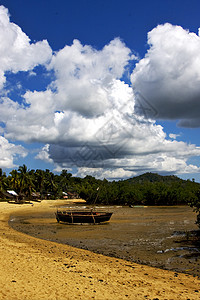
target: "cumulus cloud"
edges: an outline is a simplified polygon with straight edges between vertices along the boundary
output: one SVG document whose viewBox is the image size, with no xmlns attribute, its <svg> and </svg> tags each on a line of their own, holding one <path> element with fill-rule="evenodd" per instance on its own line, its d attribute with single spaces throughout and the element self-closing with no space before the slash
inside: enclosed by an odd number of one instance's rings
<svg viewBox="0 0 200 300">
<path fill-rule="evenodd" d="M 176 134 L 170 133 L 169 136 L 171 139 L 175 139 L 180 136 L 182 135 L 180 134 Z"/>
<path fill-rule="evenodd" d="M 60 169 L 68 169 L 77 168 L 77 176 L 83 176 L 87 173 L 100 178 L 116 179 L 133 176 L 146 171 L 175 174 L 180 173 L 185 173 L 198 172 L 200 169 L 194 165 L 188 165 L 187 161 L 191 156 L 200 156 L 200 149 L 194 145 L 176 141 L 177 140 L 168 140 L 162 126 L 156 124 L 155 121 L 147 119 L 134 113 L 133 109 L 134 103 L 134 97 L 132 89 L 120 81 L 116 81 L 111 92 L 109 97 L 116 103 L 116 107 L 111 110 L 106 110 L 104 115 L 91 119 L 80 117 L 76 113 L 65 116 L 64 112 L 58 114 L 56 118 L 57 130 L 60 134 L 59 141 L 50 145 L 45 149 L 46 153 L 46 157 L 50 158 Z M 120 87 L 123 92 L 124 102 L 120 107 L 118 100 L 120 93 Z M 43 148 L 41 153 L 45 150 Z"/>
<path fill-rule="evenodd" d="M 200 168 L 194 165 L 188 165 L 187 161 L 191 156 L 200 156 L 200 149 L 193 145 L 188 145 L 184 142 L 170 141 L 163 138 L 159 138 L 158 128 L 154 125 L 145 124 L 140 130 L 135 128 L 136 135 L 130 133 L 126 128 L 128 135 L 126 136 L 123 131 L 116 140 L 114 136 L 109 135 L 110 139 L 101 140 L 97 138 L 96 142 L 77 145 L 76 147 L 69 147 L 66 145 L 50 145 L 48 151 L 49 157 L 51 157 L 56 164 L 63 168 L 68 168 L 77 167 L 79 176 L 87 173 L 102 178 L 116 179 L 133 176 L 147 171 L 172 174 L 191 173 L 199 172 Z M 160 127 L 160 137 L 163 135 L 163 129 Z M 115 130 L 120 130 L 120 125 Z"/>
<path fill-rule="evenodd" d="M 49 163 L 53 163 L 53 161 L 49 156 L 49 144 L 46 144 L 43 148 L 42 146 L 42 150 L 37 154 L 35 158 L 38 159 L 42 160 Z"/>
<path fill-rule="evenodd" d="M 76 176 L 83 177 L 87 176 L 89 174 L 94 177 L 102 179 L 106 178 L 112 180 L 114 180 L 122 178 L 130 178 L 138 174 L 135 172 L 122 169 L 124 168 L 110 169 L 97 168 L 93 168 L 81 167 L 83 168 L 79 168 L 77 174 L 76 172 Z"/>
<path fill-rule="evenodd" d="M 182 52 L 182 58 L 179 54 L 187 37 L 195 45 L 199 43 L 199 37 L 186 31 L 179 27 L 168 24 L 155 28 L 149 35 L 150 48 L 144 59 L 138 62 L 131 78 L 134 85 L 134 89 L 122 80 L 123 76 L 129 68 L 130 62 L 137 59 L 126 45 L 118 37 L 99 50 L 87 45 L 83 45 L 77 40 L 53 54 L 47 42 L 43 41 L 31 44 L 30 40 L 20 28 L 9 21 L 8 11 L 1 5 L 0 10 L 0 44 L 0 88 L 5 89 L 6 71 L 16 74 L 20 71 L 27 71 L 37 77 L 34 67 L 40 64 L 45 66 L 45 73 L 54 72 L 54 77 L 49 85 L 42 90 L 27 90 L 21 97 L 21 101 L 16 101 L 4 93 L 0 100 L 1 123 L 0 124 L 2 157 L 8 161 L 0 160 L 0 167 L 14 167 L 13 161 L 18 155 L 24 157 L 27 153 L 25 148 L 11 144 L 15 141 L 27 143 L 42 143 L 41 149 L 35 158 L 54 164 L 55 170 L 67 169 L 72 171 L 75 167 L 78 176 L 93 175 L 97 177 L 115 179 L 129 177 L 149 171 L 175 174 L 179 173 L 200 172 L 199 167 L 188 163 L 188 159 L 193 156 L 200 156 L 200 149 L 194 145 L 176 141 L 176 135 L 170 135 L 171 139 L 168 139 L 163 127 L 155 123 L 156 116 L 167 118 L 176 118 L 179 112 L 179 120 L 195 120 L 197 112 L 182 109 L 182 115 L 178 108 L 181 102 L 186 106 L 189 100 L 186 96 L 195 101 L 192 85 L 191 83 L 187 96 L 183 90 L 178 93 L 178 87 L 183 83 L 191 76 L 195 66 L 192 55 L 194 48 L 193 44 Z M 186 68 L 183 61 L 188 56 L 188 66 L 193 65 L 191 70 Z M 198 95 L 197 76 L 194 85 Z M 175 46 L 178 42 L 176 47 L 177 61 L 175 57 Z M 174 111 L 168 117 L 173 105 Z M 168 89 L 171 94 L 174 100 L 167 93 Z M 164 35 L 168 37 L 162 41 Z M 196 74 L 200 71 L 196 67 Z M 198 44 L 195 49 L 197 54 Z M 176 32 L 176 38 L 172 39 Z M 167 105 L 171 105 L 169 110 Z M 166 51 L 167 55 L 163 57 Z M 164 71 L 166 65 L 166 74 Z"/>
<path fill-rule="evenodd" d="M 27 152 L 22 146 L 18 145 L 16 146 L 15 144 L 11 143 L 6 139 L 4 137 L 0 136 L 0 167 L 3 168 L 11 168 L 16 166 L 14 163 L 14 159 L 17 157 L 15 156 L 24 157 L 28 154 Z"/>
<path fill-rule="evenodd" d="M 43 41 L 32 43 L 27 35 L 22 31 L 20 27 L 10 21 L 8 11 L 4 6 L 0 6 L 0 84 L 1 94 L 5 94 L 9 91 L 4 90 L 7 76 L 8 73 L 16 73 L 20 71 L 31 72 L 34 67 L 40 64 L 46 64 L 51 59 L 52 51 L 47 41 Z M 16 124 L 16 120 L 19 119 L 18 128 L 18 132 L 22 137 L 24 130 L 23 126 L 20 126 L 20 117 L 23 118 L 23 108 L 17 103 L 8 98 L 4 97 L 0 99 L 0 105 L 1 117 L 0 122 L 5 125 L 0 129 L 1 133 L 10 132 L 9 124 L 10 124 L 12 133 L 12 124 Z M 1 135 L 0 140 L 1 158 L 0 163 L 0 167 L 11 168 L 15 166 L 13 161 L 19 156 L 23 157 L 28 153 L 22 146 L 16 146 L 8 141 L 8 140 Z"/>
<path fill-rule="evenodd" d="M 137 175 L 147 172 L 155 172 L 164 175 L 172 174 L 195 173 L 199 172 L 199 168 L 197 166 L 187 163 L 187 158 L 179 158 L 174 155 L 169 155 L 168 153 L 164 154 L 160 153 L 161 154 L 150 154 L 146 156 L 140 155 L 134 158 L 130 159 L 126 159 L 126 164 L 123 164 L 123 160 L 117 163 L 120 167 L 113 168 L 113 164 L 111 168 L 102 168 L 82 167 L 78 168 L 77 176 L 84 177 L 89 174 L 95 177 L 103 179 L 105 178 L 113 180 L 123 178 L 130 178 Z"/>
<path fill-rule="evenodd" d="M 0 88 L 2 88 L 6 80 L 5 72 L 9 72 L 28 71 L 32 69 L 39 64 L 43 64 L 51 59 L 52 51 L 47 41 L 46 40 L 35 43 L 31 43 L 29 37 L 22 31 L 20 27 L 10 21 L 8 11 L 4 6 L 0 6 L 0 61 Z"/>
<path fill-rule="evenodd" d="M 131 53 L 130 49 L 125 46 L 120 39 L 117 38 L 113 40 L 101 50 L 98 51 L 90 46 L 81 44 L 78 40 L 74 40 L 72 46 L 67 46 L 58 52 L 52 59 L 50 66 L 50 68 L 53 68 L 56 74 L 56 80 L 52 85 L 56 90 L 56 103 L 60 106 L 60 110 L 71 110 L 85 117 L 91 118 L 103 114 L 106 109 L 111 108 L 112 103 L 109 101 L 108 96 L 110 88 L 114 80 L 121 78 L 130 59 L 136 59 Z"/>
<path fill-rule="evenodd" d="M 89 46 L 83 46 L 79 41 L 75 41 L 71 46 L 67 46 L 56 53 L 49 67 L 55 71 L 56 80 L 54 80 L 46 91 L 37 92 L 27 91 L 23 96 L 23 101 L 21 105 L 5 97 L 1 99 L 2 113 L 2 119 L 6 125 L 5 136 L 10 139 L 22 140 L 26 142 L 64 143 L 82 143 L 87 141 L 91 142 L 97 130 L 102 127 L 112 113 L 112 110 L 125 109 L 129 100 L 133 103 L 133 96 L 132 89 L 118 78 L 122 76 L 125 71 L 130 59 L 136 59 L 131 54 L 130 50 L 118 39 L 112 41 L 101 50 L 96 50 Z M 8 106 L 14 117 L 9 120 Z"/>
<path fill-rule="evenodd" d="M 179 26 L 174 26 L 168 23 L 163 25 L 159 25 L 148 33 L 148 39 L 149 49 L 144 58 L 137 63 L 131 77 L 134 90 L 137 95 L 137 107 L 144 106 L 143 110 L 140 109 L 139 113 L 148 113 L 148 116 L 160 119 L 175 119 L 180 120 L 179 125 L 187 127 L 196 127 L 200 126 L 200 117 L 199 113 L 200 109 L 200 39 L 199 35 L 190 32 Z"/>
</svg>

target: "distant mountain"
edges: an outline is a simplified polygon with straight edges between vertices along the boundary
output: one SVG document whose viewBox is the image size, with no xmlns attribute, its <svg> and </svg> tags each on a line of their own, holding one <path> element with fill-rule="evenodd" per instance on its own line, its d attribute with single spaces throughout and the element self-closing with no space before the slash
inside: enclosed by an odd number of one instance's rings
<svg viewBox="0 0 200 300">
<path fill-rule="evenodd" d="M 183 183 L 187 181 L 182 179 L 181 179 L 178 177 L 173 175 L 167 176 L 163 176 L 156 173 L 155 173 L 148 172 L 141 175 L 125 180 L 126 181 L 130 183 L 136 183 L 153 182 L 151 183 L 159 182 L 168 183 L 177 182 L 181 182 Z"/>
</svg>

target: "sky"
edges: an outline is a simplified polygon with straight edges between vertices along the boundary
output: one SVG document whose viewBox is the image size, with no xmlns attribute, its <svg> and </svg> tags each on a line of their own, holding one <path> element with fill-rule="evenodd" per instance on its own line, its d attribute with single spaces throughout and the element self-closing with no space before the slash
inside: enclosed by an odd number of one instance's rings
<svg viewBox="0 0 200 300">
<path fill-rule="evenodd" d="M 8 174 L 12 170 L 24 164 L 30 169 L 49 169 L 54 172 L 61 172 L 64 168 L 76 176 L 84 177 L 88 174 L 100 179 L 117 180 L 129 178 L 148 172 L 158 173 L 162 175 L 174 175 L 200 182 L 200 34 L 199 1 L 178 1 L 90 0 L 37 0 L 33 1 L 19 0 L 0 1 L 0 168 Z"/>
</svg>

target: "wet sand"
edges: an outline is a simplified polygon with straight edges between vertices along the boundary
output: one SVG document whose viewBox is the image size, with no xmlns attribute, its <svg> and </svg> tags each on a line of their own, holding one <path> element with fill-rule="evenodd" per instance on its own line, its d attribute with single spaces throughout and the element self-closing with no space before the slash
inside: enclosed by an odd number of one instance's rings
<svg viewBox="0 0 200 300">
<path fill-rule="evenodd" d="M 35 204 L 33 207 L 26 205 L 16 205 L 5 203 L 0 203 L 0 262 L 1 266 L 0 271 L 0 299 L 18 300 L 29 299 L 33 300 L 44 299 L 81 299 L 85 300 L 92 299 L 100 300 L 105 299 L 152 299 L 165 299 L 169 300 L 180 299 L 199 299 L 200 292 L 199 285 L 199 279 L 190 275 L 154 268 L 129 262 L 125 260 L 108 257 L 88 251 L 57 243 L 36 238 L 14 230 L 8 225 L 8 221 L 11 215 L 38 213 L 51 212 L 55 211 L 54 205 L 59 202 L 49 201 Z"/>
<path fill-rule="evenodd" d="M 30 235 L 88 250 L 108 256 L 124 259 L 129 261 L 170 270 L 177 272 L 182 272 L 196 276 L 200 276 L 200 237 L 196 237 L 199 232 L 196 224 L 195 226 L 196 215 L 191 208 L 187 206 L 169 207 L 138 207 L 134 208 L 124 207 L 109 207 L 103 208 L 114 213 L 109 223 L 97 225 L 75 225 L 57 224 L 54 213 L 36 214 L 11 217 L 10 225 L 17 230 L 21 231 Z M 100 206 L 95 209 L 101 209 Z"/>
</svg>

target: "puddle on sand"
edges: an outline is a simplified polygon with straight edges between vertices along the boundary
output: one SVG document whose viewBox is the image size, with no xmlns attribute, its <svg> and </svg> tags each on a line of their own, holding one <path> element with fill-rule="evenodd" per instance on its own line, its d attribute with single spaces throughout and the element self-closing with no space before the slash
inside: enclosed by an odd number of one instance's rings
<svg viewBox="0 0 200 300">
<path fill-rule="evenodd" d="M 176 207 L 140 207 L 135 208 L 111 206 L 113 207 L 105 207 L 106 210 L 113 211 L 113 215 L 109 223 L 97 225 L 75 225 L 57 224 L 54 213 L 38 214 L 20 217 L 18 216 L 9 224 L 16 229 L 34 236 L 53 241 L 66 244 L 100 253 L 106 255 L 126 259 L 126 260 L 181 272 L 184 272 L 199 276 L 200 262 L 200 240 L 197 236 L 198 228 L 195 224 L 196 216 L 192 209 L 186 206 Z"/>
</svg>

